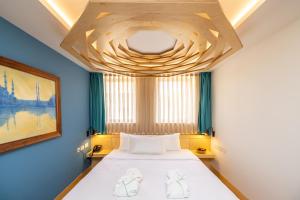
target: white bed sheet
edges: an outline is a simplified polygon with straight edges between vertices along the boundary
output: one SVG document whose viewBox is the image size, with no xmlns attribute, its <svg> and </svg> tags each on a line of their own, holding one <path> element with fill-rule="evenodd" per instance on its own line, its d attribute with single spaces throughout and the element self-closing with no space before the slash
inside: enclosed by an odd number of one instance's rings
<svg viewBox="0 0 300 200">
<path fill-rule="evenodd" d="M 186 176 L 186 180 L 189 186 L 190 192 L 190 197 L 185 200 L 234 200 L 239 199 L 189 150 L 174 151 L 159 155 L 149 155 L 131 154 L 117 150 L 114 150 L 108 155 L 88 174 L 65 196 L 64 200 L 166 200 L 166 188 L 165 183 L 167 171 L 173 169 L 180 169 Z M 114 187 L 120 177 L 125 174 L 126 170 L 133 167 L 140 170 L 144 177 L 137 196 L 129 198 L 120 198 L 113 196 Z"/>
</svg>

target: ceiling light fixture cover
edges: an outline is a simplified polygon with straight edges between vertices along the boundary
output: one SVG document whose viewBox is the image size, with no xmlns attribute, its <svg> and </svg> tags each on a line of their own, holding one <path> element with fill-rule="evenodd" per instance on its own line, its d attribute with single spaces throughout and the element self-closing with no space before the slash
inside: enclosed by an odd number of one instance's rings
<svg viewBox="0 0 300 200">
<path fill-rule="evenodd" d="M 90 0 L 87 5 L 82 15 L 67 35 L 61 44 L 62 49 L 63 48 L 89 67 L 93 71 L 98 71 L 140 77 L 170 76 L 188 73 L 195 73 L 208 71 L 219 62 L 243 47 L 233 28 L 226 18 L 217 0 L 108 0 Z M 128 38 L 140 31 L 162 31 L 168 33 L 174 38 L 175 44 L 164 51 L 154 53 L 144 52 L 128 46 Z"/>
<path fill-rule="evenodd" d="M 144 31 L 139 31 L 132 35 L 127 39 L 127 45 L 130 50 L 136 51 L 142 54 L 161 54 L 168 51 L 173 49 L 176 43 L 176 38 L 173 37 L 167 33 L 163 31 L 146 31 L 142 30 Z"/>
</svg>

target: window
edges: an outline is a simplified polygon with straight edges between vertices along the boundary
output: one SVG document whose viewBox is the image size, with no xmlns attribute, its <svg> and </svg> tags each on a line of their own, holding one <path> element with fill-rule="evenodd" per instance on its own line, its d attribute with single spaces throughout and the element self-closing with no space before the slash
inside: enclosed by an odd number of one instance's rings
<svg viewBox="0 0 300 200">
<path fill-rule="evenodd" d="M 110 133 L 121 132 L 121 131 L 138 133 L 183 132 L 187 133 L 196 132 L 197 128 L 197 119 L 199 99 L 199 75 L 183 75 L 171 77 L 147 78 L 137 78 L 111 74 L 105 74 L 104 76 L 107 131 Z"/>
<path fill-rule="evenodd" d="M 106 115 L 106 119 L 107 123 L 135 123 L 136 121 L 136 79 L 132 77 L 125 76 L 112 74 L 104 74 L 105 93 Z"/>
<path fill-rule="evenodd" d="M 156 95 L 157 99 L 156 108 L 156 116 L 155 123 L 185 123 L 189 124 L 196 123 L 196 113 L 198 112 L 197 105 L 200 103 L 195 101 L 198 100 L 196 88 L 196 81 L 197 76 L 191 75 L 183 75 L 179 76 L 175 76 L 166 78 L 156 78 Z"/>
</svg>

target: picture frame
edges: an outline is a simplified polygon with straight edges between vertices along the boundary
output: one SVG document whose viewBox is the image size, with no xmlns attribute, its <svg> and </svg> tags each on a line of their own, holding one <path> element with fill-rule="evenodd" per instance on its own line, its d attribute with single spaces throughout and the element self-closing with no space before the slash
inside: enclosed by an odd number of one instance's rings
<svg viewBox="0 0 300 200">
<path fill-rule="evenodd" d="M 37 143 L 58 137 L 62 135 L 61 124 L 61 113 L 60 90 L 60 81 L 59 77 L 44 71 L 40 70 L 19 62 L 0 56 L 0 153 L 2 153 Z"/>
</svg>

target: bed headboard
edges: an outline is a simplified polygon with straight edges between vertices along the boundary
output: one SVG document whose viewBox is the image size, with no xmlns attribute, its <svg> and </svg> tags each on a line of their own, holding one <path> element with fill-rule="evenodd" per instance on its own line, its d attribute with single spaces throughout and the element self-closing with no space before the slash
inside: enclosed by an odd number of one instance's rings
<svg viewBox="0 0 300 200">
<path fill-rule="evenodd" d="M 205 148 L 209 151 L 211 150 L 211 138 L 210 136 L 200 135 L 194 135 L 196 134 L 190 135 L 185 135 L 180 135 L 181 148 L 185 149 L 195 150 L 200 147 Z M 91 146 L 98 145 L 102 145 L 104 150 L 105 149 L 117 149 L 119 146 L 120 141 L 120 137 L 119 134 L 113 134 L 109 135 L 98 135 L 92 136 L 91 141 Z"/>
</svg>

